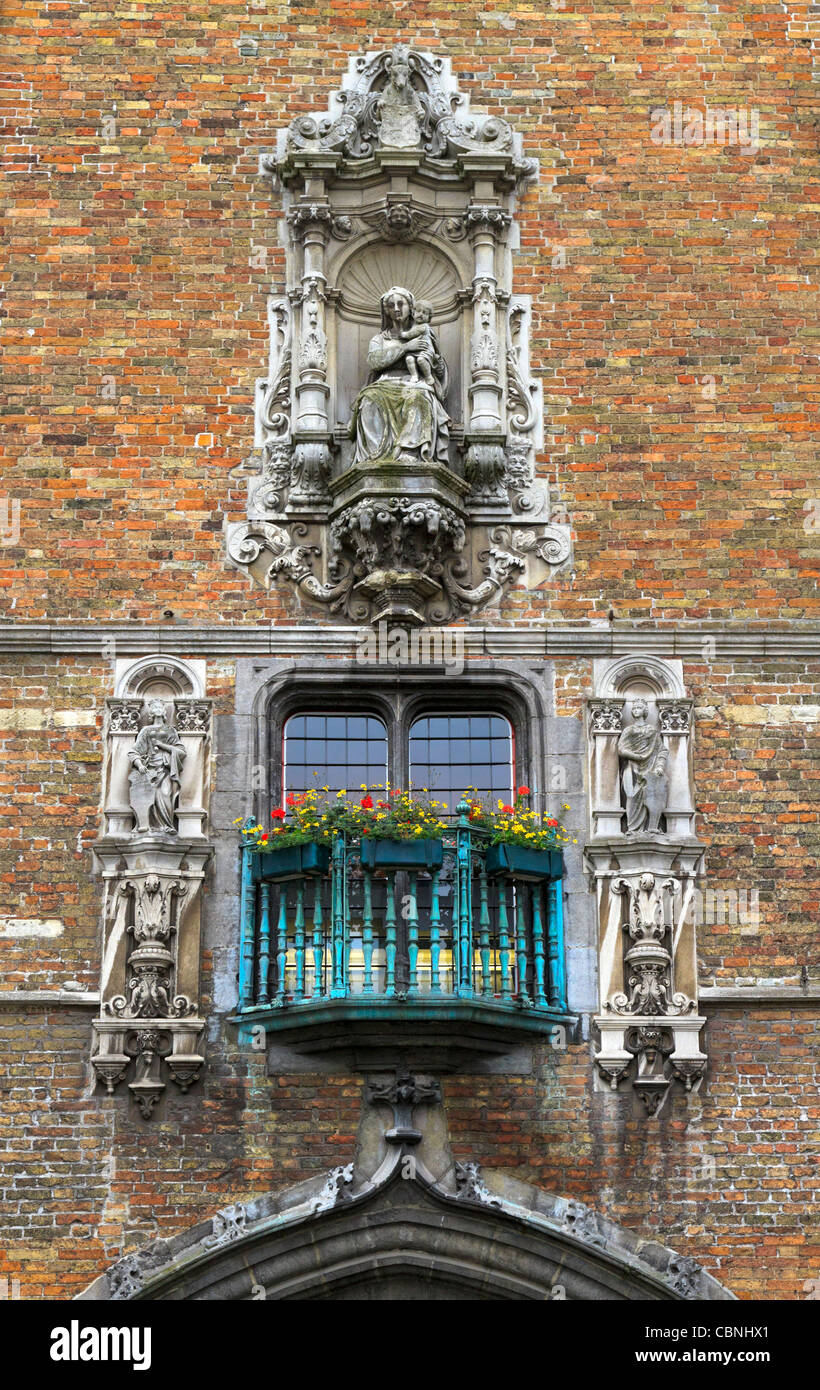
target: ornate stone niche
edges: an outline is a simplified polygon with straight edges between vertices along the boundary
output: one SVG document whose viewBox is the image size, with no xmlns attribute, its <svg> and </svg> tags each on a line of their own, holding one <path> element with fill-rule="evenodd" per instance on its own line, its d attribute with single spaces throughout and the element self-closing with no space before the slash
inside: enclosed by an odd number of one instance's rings
<svg viewBox="0 0 820 1390">
<path fill-rule="evenodd" d="M 626 1074 L 652 1114 L 656 1111 L 675 1076 L 689 1088 L 707 1065 L 698 1040 L 705 1020 L 698 1015 L 694 898 L 703 867 L 703 850 L 694 833 L 694 797 L 692 767 L 692 702 L 684 692 L 682 663 L 647 657 L 594 662 L 594 695 L 587 703 L 587 743 L 591 833 L 584 855 L 598 901 L 600 1001 L 598 1069 L 614 1090 Z"/>
<path fill-rule="evenodd" d="M 270 356 L 268 376 L 257 384 L 255 441 L 259 467 L 249 484 L 248 521 L 228 528 L 228 556 L 264 588 L 282 578 L 331 619 L 440 623 L 482 607 L 513 582 L 536 587 L 570 559 L 569 528 L 553 520 L 555 499 L 535 475 L 535 456 L 543 441 L 540 389 L 529 376 L 529 299 L 512 291 L 516 198 L 538 167 L 522 157 L 520 139 L 501 118 L 474 115 L 451 75 L 448 60 L 401 46 L 353 60 L 326 116 L 301 116 L 282 132 L 277 154 L 261 161 L 286 209 L 287 293 L 269 300 Z"/>
<path fill-rule="evenodd" d="M 131 1072 L 130 1090 L 147 1119 L 165 1088 L 163 1065 L 183 1091 L 195 1080 L 204 1060 L 200 1050 L 204 1023 L 200 1015 L 200 891 L 211 850 L 207 837 L 212 702 L 204 697 L 204 663 L 157 656 L 134 663 L 117 662 L 116 695 L 106 702 L 103 802 L 104 830 L 94 846 L 95 863 L 104 882 L 101 1011 L 94 1024 L 97 1049 L 91 1062 L 109 1092 Z"/>
</svg>

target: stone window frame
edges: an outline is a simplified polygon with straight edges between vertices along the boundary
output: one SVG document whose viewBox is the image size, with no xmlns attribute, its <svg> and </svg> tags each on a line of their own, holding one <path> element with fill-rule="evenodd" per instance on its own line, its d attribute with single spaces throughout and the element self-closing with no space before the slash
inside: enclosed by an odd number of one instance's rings
<svg viewBox="0 0 820 1390">
<path fill-rule="evenodd" d="M 272 810 L 283 803 L 283 776 L 282 743 L 286 721 L 295 714 L 337 712 L 374 715 L 385 724 L 388 743 L 388 766 L 391 786 L 407 787 L 409 779 L 409 734 L 415 720 L 426 715 L 465 712 L 486 712 L 488 708 L 507 719 L 512 730 L 514 783 L 537 787 L 541 781 L 533 761 L 533 746 L 526 704 L 521 691 L 465 670 L 459 677 L 437 677 L 403 673 L 392 696 L 388 689 L 391 677 L 385 673 L 359 673 L 353 681 L 346 680 L 344 691 L 329 689 L 327 673 L 310 676 L 307 672 L 268 698 L 265 735 L 267 757 L 259 759 L 271 770 L 266 789 L 259 796 L 260 821 L 266 825 Z M 405 687 L 412 681 L 416 688 L 409 693 Z"/>
</svg>

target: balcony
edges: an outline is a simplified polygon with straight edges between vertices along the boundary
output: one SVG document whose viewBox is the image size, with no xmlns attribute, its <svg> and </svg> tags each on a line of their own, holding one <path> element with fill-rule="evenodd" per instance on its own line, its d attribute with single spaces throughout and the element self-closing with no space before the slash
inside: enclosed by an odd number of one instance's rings
<svg viewBox="0 0 820 1390">
<path fill-rule="evenodd" d="M 313 846 L 309 862 L 283 863 L 247 848 L 242 849 L 240 999 L 233 1021 L 245 1038 L 260 1025 L 277 1041 L 307 1053 L 340 1054 L 364 1066 L 410 1060 L 417 1066 L 456 1067 L 467 1058 L 505 1053 L 515 1044 L 575 1022 L 566 1005 L 562 897 L 563 858 L 559 850 L 542 854 L 536 872 L 507 868 L 484 835 L 463 818 L 437 842 L 427 842 L 427 864 L 373 863 L 375 852 L 390 859 L 392 842 L 364 842 L 336 833 L 331 847 L 318 854 Z M 421 849 L 416 843 L 396 849 L 398 857 Z"/>
</svg>

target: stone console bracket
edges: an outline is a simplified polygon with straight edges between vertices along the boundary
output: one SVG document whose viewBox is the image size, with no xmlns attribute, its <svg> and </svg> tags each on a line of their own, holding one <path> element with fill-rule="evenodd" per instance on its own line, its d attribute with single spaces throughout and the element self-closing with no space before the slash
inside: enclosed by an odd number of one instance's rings
<svg viewBox="0 0 820 1390">
<path fill-rule="evenodd" d="M 129 1091 L 147 1120 L 162 1096 L 168 1074 L 184 1093 L 196 1079 L 203 1065 L 202 1040 L 205 1025 L 200 1010 L 200 900 L 202 883 L 212 851 L 207 839 L 212 702 L 204 697 L 204 662 L 181 662 L 165 656 L 117 663 L 116 695 L 106 702 L 102 836 L 93 845 L 95 865 L 103 880 L 103 929 L 100 1015 L 93 1022 L 96 1047 L 91 1064 L 110 1095 L 127 1076 Z"/>
<path fill-rule="evenodd" d="M 354 59 L 326 116 L 300 116 L 281 134 L 278 151 L 260 161 L 285 209 L 286 291 L 269 301 L 270 352 L 267 376 L 257 383 L 255 448 L 248 493 L 247 520 L 227 527 L 227 558 L 263 589 L 284 581 L 304 604 L 335 621 L 441 624 L 490 604 L 512 585 L 540 586 L 571 561 L 570 529 L 548 485 L 535 477 L 536 454 L 543 446 L 541 389 L 529 374 L 530 302 L 512 290 L 516 197 L 538 173 L 537 161 L 523 158 L 520 138 L 503 119 L 471 113 L 445 59 L 401 46 Z M 427 452 L 402 431 L 393 454 L 364 469 L 355 447 L 354 405 L 369 380 L 368 345 L 379 328 L 381 297 L 398 284 L 425 308 L 440 351 L 446 443 Z"/>
</svg>

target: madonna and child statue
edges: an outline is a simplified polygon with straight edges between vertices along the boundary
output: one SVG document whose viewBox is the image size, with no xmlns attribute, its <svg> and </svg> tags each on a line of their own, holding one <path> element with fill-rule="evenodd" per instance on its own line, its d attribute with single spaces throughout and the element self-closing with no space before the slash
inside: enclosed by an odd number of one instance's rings
<svg viewBox="0 0 820 1390">
<path fill-rule="evenodd" d="M 355 439 L 354 464 L 394 463 L 408 466 L 436 462 L 447 465 L 450 421 L 444 403 L 448 385 L 447 367 L 431 324 L 432 306 L 403 287 L 393 286 L 381 298 L 381 331 L 371 338 L 367 358 L 369 379 L 354 401 L 350 429 L 351 438 Z"/>
</svg>

